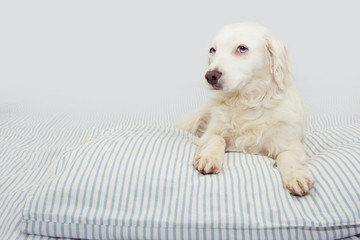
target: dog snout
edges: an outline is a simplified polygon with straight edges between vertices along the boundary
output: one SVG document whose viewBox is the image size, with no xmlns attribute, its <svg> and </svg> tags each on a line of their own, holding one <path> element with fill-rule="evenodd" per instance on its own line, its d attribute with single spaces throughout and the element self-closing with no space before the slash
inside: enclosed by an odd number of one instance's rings
<svg viewBox="0 0 360 240">
<path fill-rule="evenodd" d="M 212 85 L 214 85 L 218 83 L 218 81 L 220 78 L 222 74 L 221 72 L 214 70 L 212 71 L 208 71 L 205 76 L 205 79 L 206 77 L 208 83 Z"/>
</svg>

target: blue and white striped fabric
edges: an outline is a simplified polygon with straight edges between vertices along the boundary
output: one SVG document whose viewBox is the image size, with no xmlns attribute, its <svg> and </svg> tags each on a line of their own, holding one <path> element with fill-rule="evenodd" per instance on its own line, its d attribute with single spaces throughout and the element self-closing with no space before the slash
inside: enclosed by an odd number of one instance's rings
<svg viewBox="0 0 360 240">
<path fill-rule="evenodd" d="M 191 162 L 196 150 L 190 135 L 183 131 L 162 127 L 124 127 L 120 130 L 105 134 L 74 150 L 64 153 L 52 167 L 54 177 L 31 193 L 24 206 L 22 230 L 27 233 L 60 237 L 100 239 L 178 239 L 221 238 L 258 239 L 262 238 L 285 239 L 296 238 L 333 239 L 351 236 L 360 233 L 360 182 L 359 178 L 360 160 L 360 123 L 347 126 L 308 134 L 306 143 L 308 156 L 312 159 L 310 168 L 316 180 L 316 184 L 310 195 L 302 198 L 290 196 L 283 186 L 279 173 L 274 166 L 274 161 L 265 157 L 235 153 L 227 153 L 223 171 L 217 175 L 202 175 L 192 167 Z"/>
<path fill-rule="evenodd" d="M 350 109 L 331 107 L 333 111 L 313 112 L 309 114 L 305 144 L 310 161 L 309 166 L 317 183 L 310 195 L 300 198 L 289 195 L 282 185 L 281 178 L 273 160 L 265 157 L 238 153 L 227 153 L 225 163 L 221 173 L 217 175 L 201 175 L 192 167 L 191 162 L 196 150 L 190 134 L 172 127 L 172 122 L 189 109 L 182 109 L 179 114 L 169 110 L 164 114 L 117 115 L 111 114 L 84 114 L 77 111 L 38 111 L 20 105 L 0 108 L 0 239 L 46 239 L 50 236 L 61 237 L 100 239 L 315 239 L 335 239 L 360 236 L 360 109 L 355 106 L 360 106 L 358 99 L 352 102 L 354 107 Z"/>
</svg>

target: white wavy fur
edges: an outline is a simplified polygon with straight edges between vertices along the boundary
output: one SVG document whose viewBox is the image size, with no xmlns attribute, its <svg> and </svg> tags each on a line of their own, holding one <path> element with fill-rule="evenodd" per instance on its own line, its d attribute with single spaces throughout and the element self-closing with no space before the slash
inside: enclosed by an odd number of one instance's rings
<svg viewBox="0 0 360 240">
<path fill-rule="evenodd" d="M 213 98 L 202 108 L 179 122 L 176 126 L 189 132 L 200 138 L 198 141 L 199 149 L 194 159 L 193 164 L 198 171 L 205 174 L 220 172 L 226 151 L 237 151 L 252 154 L 258 154 L 270 157 L 276 160 L 285 187 L 291 194 L 301 196 L 308 194 L 314 183 L 311 175 L 306 166 L 306 157 L 303 145 L 305 112 L 302 101 L 293 84 L 290 64 L 285 46 L 271 34 L 269 30 L 254 23 L 239 23 L 226 26 L 219 30 L 215 37 L 211 47 L 217 50 L 214 54 L 209 53 L 207 71 L 218 71 L 222 73 L 219 83 L 222 89 L 214 89 L 211 84 L 205 83 L 214 93 Z M 244 54 L 235 54 L 239 45 L 246 46 L 249 50 Z"/>
</svg>

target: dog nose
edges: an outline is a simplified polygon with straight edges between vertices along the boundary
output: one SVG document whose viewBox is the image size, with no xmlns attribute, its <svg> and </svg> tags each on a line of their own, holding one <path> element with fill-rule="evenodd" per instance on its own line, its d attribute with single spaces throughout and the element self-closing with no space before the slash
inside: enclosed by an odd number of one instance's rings
<svg viewBox="0 0 360 240">
<path fill-rule="evenodd" d="M 213 85 L 217 84 L 218 80 L 219 80 L 222 74 L 221 72 L 215 70 L 213 71 L 208 71 L 205 76 L 205 79 L 206 77 L 208 83 L 212 85 Z"/>
</svg>

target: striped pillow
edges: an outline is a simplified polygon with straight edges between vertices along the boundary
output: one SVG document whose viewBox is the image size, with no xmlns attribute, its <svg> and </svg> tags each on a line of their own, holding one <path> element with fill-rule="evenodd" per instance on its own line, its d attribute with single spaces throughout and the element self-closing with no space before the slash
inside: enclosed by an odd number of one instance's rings
<svg viewBox="0 0 360 240">
<path fill-rule="evenodd" d="M 309 131 L 305 143 L 308 155 L 312 160 L 309 165 L 316 182 L 311 194 L 302 198 L 291 196 L 284 188 L 278 171 L 274 166 L 274 161 L 266 157 L 239 153 L 226 153 L 224 167 L 219 175 L 201 175 L 190 165 L 197 148 L 192 143 L 191 134 L 169 127 L 134 126 L 101 133 L 84 145 L 63 154 L 53 165 L 53 176 L 51 180 L 39 186 L 28 196 L 23 211 L 22 231 L 25 233 L 59 237 L 102 239 L 197 239 L 201 238 L 230 239 L 254 239 L 265 238 L 290 239 L 294 238 L 329 239 L 342 238 L 360 234 L 360 183 L 359 178 L 360 168 L 360 123 L 335 128 Z"/>
</svg>

